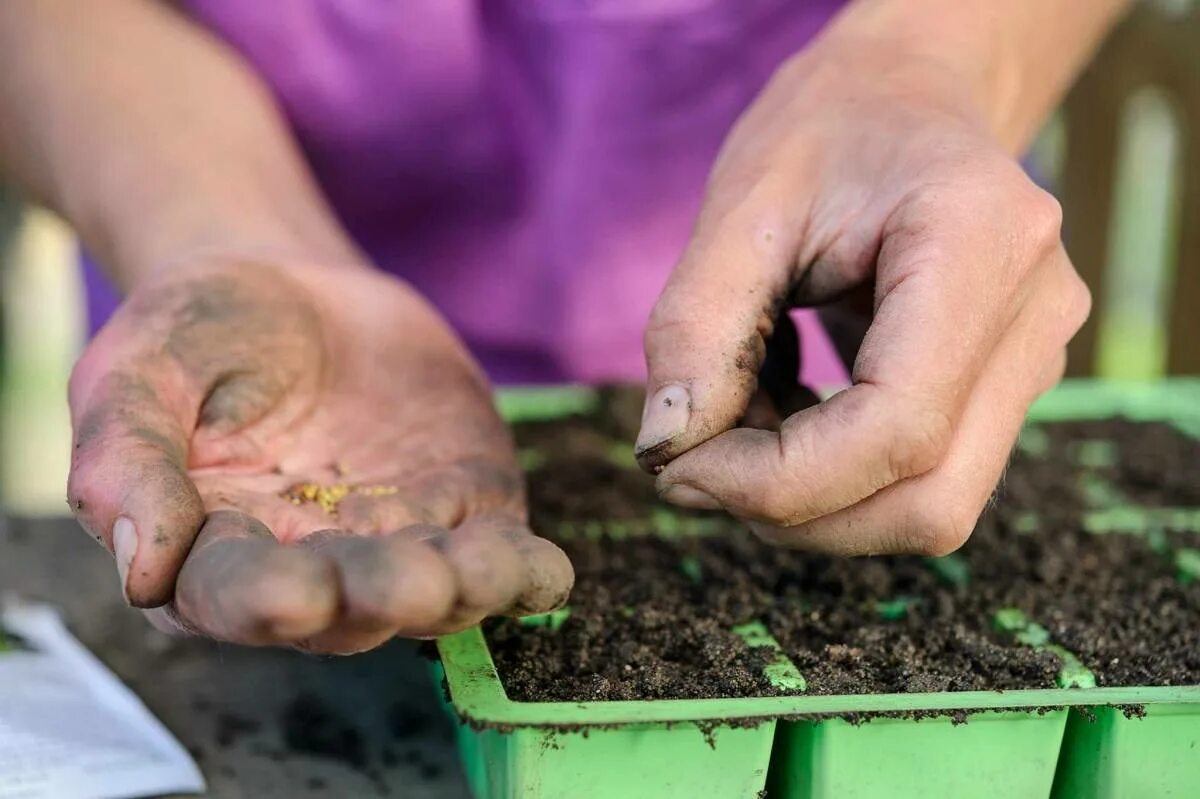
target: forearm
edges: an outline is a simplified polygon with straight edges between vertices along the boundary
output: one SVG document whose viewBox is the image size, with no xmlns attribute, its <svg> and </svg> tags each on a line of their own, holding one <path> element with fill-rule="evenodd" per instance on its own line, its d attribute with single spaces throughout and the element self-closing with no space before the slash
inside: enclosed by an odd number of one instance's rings
<svg viewBox="0 0 1200 799">
<path fill-rule="evenodd" d="M 231 50 L 170 8 L 145 0 L 112 0 L 102 3 L 73 0 L 5 0 L 0 7 L 0 165 L 41 201 L 61 212 L 77 229 L 85 245 L 104 262 L 126 290 L 151 270 L 208 253 L 269 254 L 339 262 L 355 262 L 359 256 L 326 206 L 290 134 L 261 82 Z"/>
<path fill-rule="evenodd" d="M 826 38 L 891 50 L 926 60 L 965 79 L 968 94 L 980 116 L 1004 145 L 1014 152 L 1024 149 L 1104 36 L 1132 1 L 1126 0 L 948 0 L 855 0 L 829 29 Z"/>
</svg>

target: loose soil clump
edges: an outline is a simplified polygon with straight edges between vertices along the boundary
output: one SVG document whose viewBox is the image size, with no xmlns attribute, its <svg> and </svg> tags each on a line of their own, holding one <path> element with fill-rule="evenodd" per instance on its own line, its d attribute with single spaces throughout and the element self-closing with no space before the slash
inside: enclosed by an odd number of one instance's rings
<svg viewBox="0 0 1200 799">
<path fill-rule="evenodd" d="M 806 678 L 808 694 L 906 693 L 1055 687 L 1062 665 L 1059 655 L 1027 645 L 994 623 L 997 610 L 1017 608 L 1092 670 L 1099 685 L 1175 685 L 1200 683 L 1200 580 L 1181 579 L 1174 553 L 1200 546 L 1200 529 L 1175 529 L 1150 514 L 1143 530 L 1129 508 L 1200 508 L 1200 443 L 1165 424 L 1116 419 L 1039 425 L 1026 431 L 996 498 L 965 547 L 950 558 L 887 557 L 840 559 L 782 550 L 760 543 L 728 516 L 672 509 L 658 502 L 651 479 L 635 469 L 631 452 L 641 403 L 635 392 L 608 390 L 596 412 L 557 421 L 519 424 L 514 429 L 528 471 L 532 527 L 565 548 L 578 573 L 568 612 L 539 624 L 507 619 L 488 621 L 485 630 L 507 693 L 520 702 L 765 696 L 786 693 L 763 675 L 776 652 L 746 644 L 734 628 L 755 621 L 763 623 Z M 1107 524 L 1121 531 L 1091 532 Z"/>
</svg>

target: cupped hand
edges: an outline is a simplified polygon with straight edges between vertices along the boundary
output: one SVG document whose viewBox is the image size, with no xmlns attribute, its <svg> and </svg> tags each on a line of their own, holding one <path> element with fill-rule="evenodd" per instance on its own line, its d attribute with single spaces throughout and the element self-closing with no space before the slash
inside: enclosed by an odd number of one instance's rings
<svg viewBox="0 0 1200 799">
<path fill-rule="evenodd" d="M 371 270 L 223 259 L 160 271 L 138 287 L 84 353 L 72 375 L 70 398 L 75 434 L 68 500 L 82 525 L 115 554 L 123 592 L 132 606 L 151 608 L 154 621 L 235 643 L 291 645 L 325 653 L 368 649 L 395 635 L 427 637 L 466 627 L 491 614 L 547 611 L 565 601 L 574 577 L 563 552 L 527 529 L 522 480 L 506 426 L 495 414 L 485 378 L 434 312 L 402 283 Z"/>
<path fill-rule="evenodd" d="M 645 341 L 650 380 L 637 455 L 644 467 L 656 473 L 661 496 L 680 505 L 728 509 L 772 542 L 842 554 L 949 552 L 962 544 L 995 488 L 1029 404 L 1062 376 L 1066 343 L 1085 320 L 1091 300 L 1060 243 L 1060 209 L 1052 197 L 1034 185 L 976 112 L 969 87 L 939 64 L 865 43 L 828 38 L 786 64 L 733 129 L 712 171 L 708 194 L 691 241 L 653 311 Z M 773 431 L 738 426 L 754 398 L 767 344 L 783 311 L 796 305 L 820 305 L 841 330 L 858 329 L 861 346 L 849 346 L 853 384 L 825 401 L 789 416 Z"/>
</svg>

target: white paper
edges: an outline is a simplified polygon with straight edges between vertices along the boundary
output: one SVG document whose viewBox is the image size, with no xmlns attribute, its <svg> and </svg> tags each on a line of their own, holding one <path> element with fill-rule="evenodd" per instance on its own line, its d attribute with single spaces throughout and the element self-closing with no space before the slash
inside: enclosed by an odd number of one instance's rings
<svg viewBox="0 0 1200 799">
<path fill-rule="evenodd" d="M 123 799 L 173 793 L 203 793 L 204 780 L 190 755 L 127 687 L 69 634 L 56 612 L 48 606 L 9 602 L 0 607 L 0 622 L 7 644 L 0 652 L 0 799 Z"/>
</svg>

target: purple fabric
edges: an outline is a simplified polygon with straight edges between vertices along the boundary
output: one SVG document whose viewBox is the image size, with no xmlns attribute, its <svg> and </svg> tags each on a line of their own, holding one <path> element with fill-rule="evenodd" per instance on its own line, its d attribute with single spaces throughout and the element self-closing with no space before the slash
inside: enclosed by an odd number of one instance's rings
<svg viewBox="0 0 1200 799">
<path fill-rule="evenodd" d="M 242 0 L 187 0 L 185 8 L 249 59 L 274 91 L 329 198 L 349 231 L 382 268 L 406 278 L 440 309 L 499 383 L 636 378 L 645 375 L 640 339 L 650 309 L 691 229 L 713 158 L 727 130 L 782 60 L 803 46 L 841 4 L 842 0 L 411 0 L 293 0 L 287 3 L 249 3 Z M 827 383 L 840 374 L 812 318 L 803 320 L 808 378 Z M 91 275 L 91 308 L 96 324 L 111 311 L 113 301 Z"/>
</svg>

